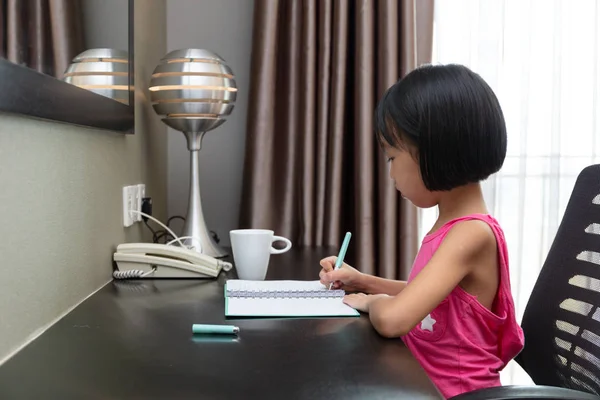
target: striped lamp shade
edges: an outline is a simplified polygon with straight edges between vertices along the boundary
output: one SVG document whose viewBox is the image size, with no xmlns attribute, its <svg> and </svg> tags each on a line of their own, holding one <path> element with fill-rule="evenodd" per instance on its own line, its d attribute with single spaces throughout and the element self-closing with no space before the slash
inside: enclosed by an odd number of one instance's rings
<svg viewBox="0 0 600 400">
<path fill-rule="evenodd" d="M 149 88 L 153 107 L 156 113 L 164 117 L 162 121 L 174 129 L 184 132 L 205 132 L 213 129 L 225 122 L 226 118 L 233 110 L 237 93 L 233 72 L 221 57 L 215 53 L 204 49 L 184 49 L 173 51 L 164 56 L 153 72 Z"/>
<path fill-rule="evenodd" d="M 93 92 L 103 96 L 111 98 L 124 104 L 129 104 L 129 76 L 128 53 L 125 51 L 106 48 L 99 48 L 85 51 L 74 58 L 72 62 L 67 69 L 63 77 L 63 81 Z"/>
</svg>

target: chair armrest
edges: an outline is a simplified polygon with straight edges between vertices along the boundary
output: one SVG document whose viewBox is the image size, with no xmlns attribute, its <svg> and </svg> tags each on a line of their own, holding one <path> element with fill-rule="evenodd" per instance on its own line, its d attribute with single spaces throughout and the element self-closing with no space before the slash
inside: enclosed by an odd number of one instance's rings
<svg viewBox="0 0 600 400">
<path fill-rule="evenodd" d="M 512 386 L 502 386 L 477 390 L 459 395 L 451 398 L 450 400 L 542 400 L 600 400 L 599 396 L 592 394 L 575 390 L 550 386 L 520 386 L 514 385 Z"/>
</svg>

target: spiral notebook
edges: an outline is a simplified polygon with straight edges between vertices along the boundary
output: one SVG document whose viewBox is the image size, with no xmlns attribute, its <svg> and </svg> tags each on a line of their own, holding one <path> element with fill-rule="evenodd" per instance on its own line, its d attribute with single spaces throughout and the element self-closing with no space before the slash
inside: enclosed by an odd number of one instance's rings
<svg viewBox="0 0 600 400">
<path fill-rule="evenodd" d="M 343 303 L 343 297 L 346 293 L 342 290 L 330 290 L 322 285 L 319 281 L 300 281 L 286 280 L 254 281 L 233 279 L 227 281 L 225 285 L 225 313 L 226 317 L 336 317 L 359 317 L 359 312 Z"/>
</svg>

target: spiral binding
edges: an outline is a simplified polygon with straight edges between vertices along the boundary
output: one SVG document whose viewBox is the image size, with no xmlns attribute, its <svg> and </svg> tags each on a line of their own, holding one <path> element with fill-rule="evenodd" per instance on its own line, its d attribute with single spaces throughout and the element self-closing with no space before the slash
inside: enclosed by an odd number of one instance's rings
<svg viewBox="0 0 600 400">
<path fill-rule="evenodd" d="M 287 291 L 269 290 L 227 290 L 227 297 L 248 298 L 333 298 L 342 297 L 346 294 L 344 290 L 291 290 Z"/>
</svg>

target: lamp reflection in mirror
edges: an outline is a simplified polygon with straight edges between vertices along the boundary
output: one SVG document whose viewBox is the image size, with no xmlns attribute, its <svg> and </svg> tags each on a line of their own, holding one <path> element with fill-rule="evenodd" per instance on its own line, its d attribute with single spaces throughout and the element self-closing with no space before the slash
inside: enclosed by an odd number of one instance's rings
<svg viewBox="0 0 600 400">
<path fill-rule="evenodd" d="M 237 89 L 232 70 L 218 54 L 205 49 L 184 49 L 173 51 L 164 56 L 153 72 L 149 88 L 153 107 L 157 114 L 165 117 L 161 120 L 171 128 L 183 132 L 187 140 L 187 147 L 190 153 L 190 174 L 188 208 L 182 235 L 194 238 L 185 240 L 184 244 L 212 257 L 223 257 L 228 254 L 214 239 L 207 228 L 202 208 L 199 175 L 199 155 L 202 145 L 202 140 L 205 133 L 216 128 L 225 122 L 227 116 L 231 114 L 236 99 Z"/>
<path fill-rule="evenodd" d="M 106 48 L 99 48 L 84 51 L 75 57 L 65 72 L 62 80 L 66 82 L 106 97 L 111 98 L 124 104 L 129 104 L 129 76 L 128 53 L 125 51 Z"/>
</svg>

